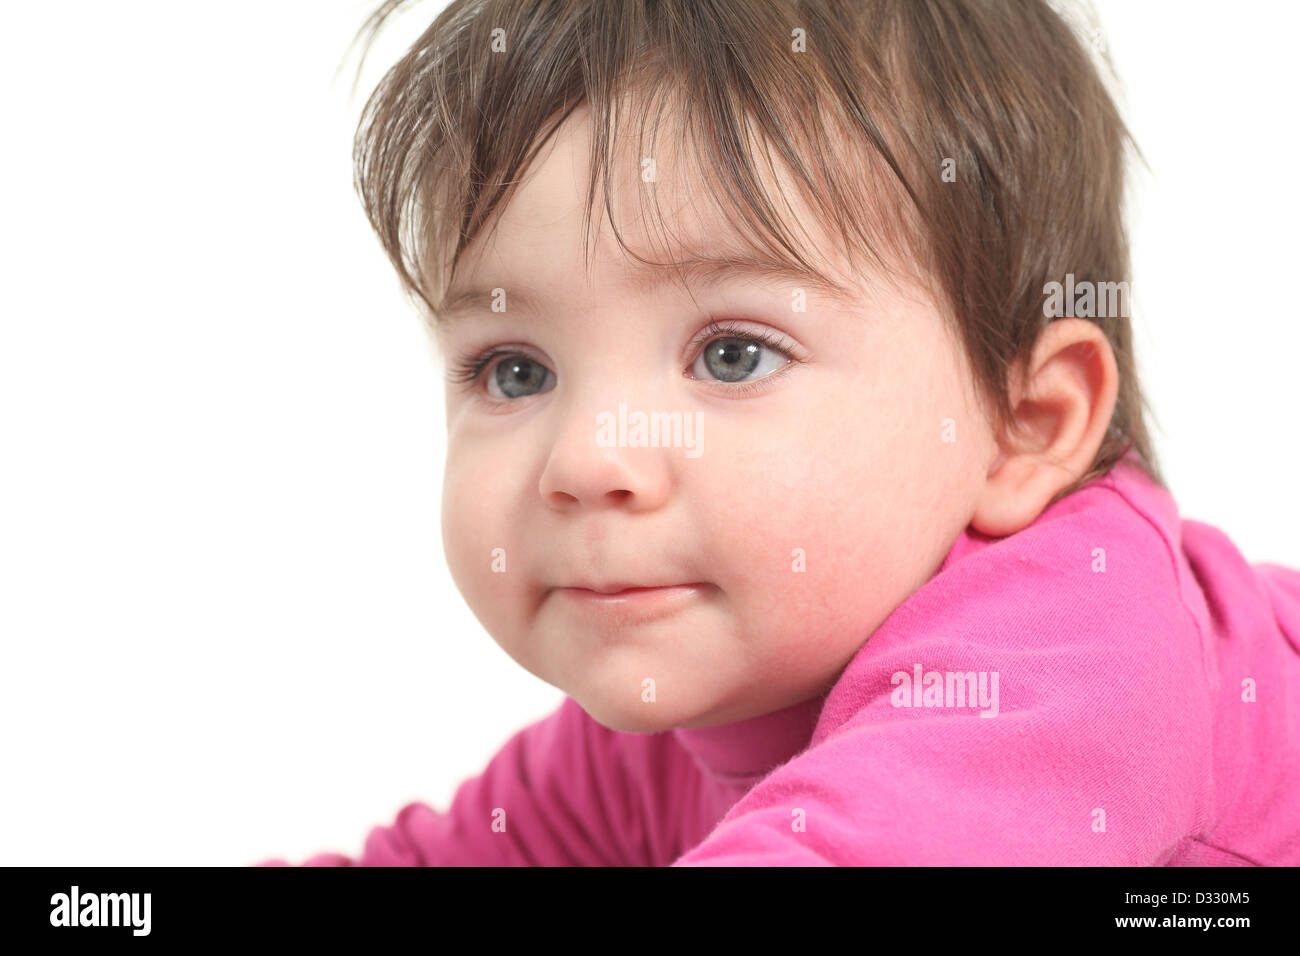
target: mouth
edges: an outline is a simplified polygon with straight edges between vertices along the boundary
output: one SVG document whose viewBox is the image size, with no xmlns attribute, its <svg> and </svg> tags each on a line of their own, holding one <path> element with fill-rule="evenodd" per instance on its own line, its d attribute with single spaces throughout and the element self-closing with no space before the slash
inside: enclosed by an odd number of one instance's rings
<svg viewBox="0 0 1300 956">
<path fill-rule="evenodd" d="M 674 585 L 644 586 L 625 585 L 618 583 L 588 587 L 558 587 L 553 590 L 564 600 L 584 611 L 597 614 L 634 615 L 638 617 L 667 613 L 685 606 L 699 597 L 709 586 L 701 581 Z"/>
<path fill-rule="evenodd" d="M 702 582 L 696 582 L 677 584 L 649 585 L 635 585 L 628 582 L 615 582 L 604 584 L 590 584 L 569 586 L 559 589 L 570 591 L 583 591 L 602 596 L 628 595 L 633 593 L 691 587 L 698 588 L 704 586 Z"/>
</svg>

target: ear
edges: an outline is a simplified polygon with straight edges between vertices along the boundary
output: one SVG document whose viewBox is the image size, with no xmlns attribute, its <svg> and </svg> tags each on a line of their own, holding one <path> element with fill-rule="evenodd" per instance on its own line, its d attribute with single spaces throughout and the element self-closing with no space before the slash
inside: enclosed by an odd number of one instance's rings
<svg viewBox="0 0 1300 956">
<path fill-rule="evenodd" d="M 1001 537 L 1023 529 L 1037 518 L 1056 494 L 1083 476 L 1091 465 L 1109 427 L 1118 394 L 1118 368 L 1109 342 L 1097 324 L 1078 318 L 1060 318 L 1049 323 L 1040 334 L 1027 365 L 1014 370 L 1009 385 L 1014 419 L 1006 434 L 998 437 L 998 456 L 991 465 L 971 523 L 982 534 Z"/>
</svg>

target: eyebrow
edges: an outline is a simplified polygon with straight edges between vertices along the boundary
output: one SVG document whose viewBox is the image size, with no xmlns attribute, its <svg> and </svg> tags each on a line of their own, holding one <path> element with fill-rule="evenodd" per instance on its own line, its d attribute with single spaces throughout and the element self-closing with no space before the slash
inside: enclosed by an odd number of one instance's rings
<svg viewBox="0 0 1300 956">
<path fill-rule="evenodd" d="M 717 286 L 729 281 L 747 280 L 773 286 L 806 287 L 826 297 L 848 303 L 854 299 L 852 290 L 817 271 L 784 260 L 755 255 L 736 257 L 693 257 L 676 263 L 688 289 L 699 286 Z M 438 324 L 445 326 L 487 309 L 496 289 L 506 289 L 511 306 L 536 314 L 544 311 L 546 296 L 529 289 L 497 284 L 449 289 L 435 313 Z M 671 266 L 643 265 L 628 280 L 627 288 L 638 293 L 653 291 L 675 281 L 677 276 Z"/>
</svg>

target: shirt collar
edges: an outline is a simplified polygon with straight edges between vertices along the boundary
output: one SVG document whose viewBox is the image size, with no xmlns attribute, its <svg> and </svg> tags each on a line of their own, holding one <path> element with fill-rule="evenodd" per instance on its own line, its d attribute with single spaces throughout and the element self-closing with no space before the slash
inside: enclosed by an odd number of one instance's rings
<svg viewBox="0 0 1300 956">
<path fill-rule="evenodd" d="M 702 771 L 719 782 L 749 787 L 806 748 L 811 740 L 825 697 L 818 696 L 784 709 L 737 722 L 700 728 L 676 728 L 671 731 L 679 742 L 691 755 Z"/>
</svg>

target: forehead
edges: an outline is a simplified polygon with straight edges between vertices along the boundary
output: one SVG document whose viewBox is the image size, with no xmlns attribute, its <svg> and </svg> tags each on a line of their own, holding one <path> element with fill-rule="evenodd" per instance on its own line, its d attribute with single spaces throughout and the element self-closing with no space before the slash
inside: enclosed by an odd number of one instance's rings
<svg viewBox="0 0 1300 956">
<path fill-rule="evenodd" d="M 598 181 L 588 233 L 582 214 L 588 209 L 593 135 L 589 110 L 582 108 L 569 117 L 539 153 L 489 225 L 464 251 L 436 312 L 440 326 L 489 307 L 494 289 L 506 288 L 512 308 L 539 306 L 540 289 L 572 294 L 575 282 L 635 294 L 684 280 L 690 288 L 734 279 L 795 287 L 846 300 L 860 293 L 858 266 L 826 252 L 834 247 L 814 210 L 805 202 L 787 169 L 772 154 L 764 140 L 752 139 L 751 155 L 768 159 L 758 170 L 764 198 L 788 235 L 787 244 L 760 241 L 755 229 L 715 196 L 694 152 L 685 147 L 681 130 L 668 123 L 650 140 L 639 142 L 635 136 L 618 136 L 611 147 L 608 206 Z"/>
</svg>

